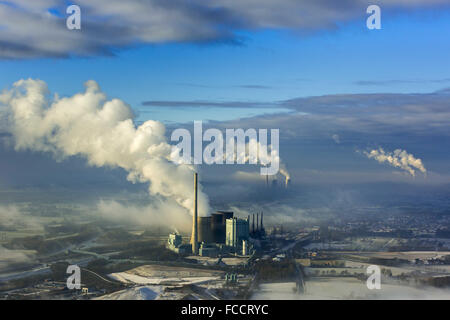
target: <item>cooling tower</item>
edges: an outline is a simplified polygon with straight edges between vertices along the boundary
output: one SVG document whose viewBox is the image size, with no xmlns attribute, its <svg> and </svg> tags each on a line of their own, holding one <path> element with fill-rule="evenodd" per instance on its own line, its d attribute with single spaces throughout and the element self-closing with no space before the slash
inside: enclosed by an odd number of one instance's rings
<svg viewBox="0 0 450 320">
<path fill-rule="evenodd" d="M 215 240 L 213 240 L 212 223 L 212 218 L 213 217 L 210 216 L 206 217 L 199 217 L 198 220 L 198 242 L 200 243 L 204 242 L 207 243 L 211 243 Z"/>
</svg>

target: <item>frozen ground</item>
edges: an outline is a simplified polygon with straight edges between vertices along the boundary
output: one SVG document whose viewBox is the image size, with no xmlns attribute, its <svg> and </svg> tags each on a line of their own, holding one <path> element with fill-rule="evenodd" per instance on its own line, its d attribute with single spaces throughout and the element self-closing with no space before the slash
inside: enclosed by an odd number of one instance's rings
<svg viewBox="0 0 450 320">
<path fill-rule="evenodd" d="M 162 286 L 140 286 L 115 292 L 111 294 L 105 295 L 95 299 L 102 300 L 157 300 L 162 293 Z"/>
<path fill-rule="evenodd" d="M 260 284 L 259 289 L 251 296 L 251 300 L 296 300 L 301 299 L 301 295 L 294 292 L 296 286 L 295 282 L 286 282 L 282 283 L 270 283 Z"/>
<path fill-rule="evenodd" d="M 344 278 L 322 277 L 307 281 L 305 285 L 306 289 L 304 294 L 298 294 L 294 292 L 295 282 L 281 283 L 269 283 L 260 285 L 259 290 L 255 292 L 251 298 L 253 300 L 264 299 L 271 300 L 316 300 L 321 299 L 330 300 L 353 299 L 386 299 L 390 300 L 401 299 L 441 299 L 450 300 L 450 290 L 446 290 L 428 287 L 422 288 L 409 287 L 404 285 L 388 284 L 382 284 L 380 290 L 368 290 L 366 283 L 355 278 Z"/>
<path fill-rule="evenodd" d="M 180 267 L 153 265 L 145 265 L 123 272 L 113 273 L 109 275 L 109 277 L 124 283 L 146 285 L 152 284 L 156 285 L 163 284 L 196 284 L 219 279 L 223 273 L 222 271 Z"/>
<path fill-rule="evenodd" d="M 114 300 L 114 299 L 129 300 L 152 300 L 156 299 L 171 300 L 181 299 L 187 294 L 176 290 L 168 290 L 168 288 L 180 288 L 185 285 L 193 284 L 200 285 L 207 291 L 204 291 L 214 299 L 214 294 L 208 291 L 216 288 L 220 288 L 222 271 L 180 267 L 153 265 L 145 265 L 123 272 L 114 273 L 107 275 L 111 278 L 129 285 L 134 285 L 132 288 L 123 290 L 107 295 L 101 297 L 101 299 Z"/>
<path fill-rule="evenodd" d="M 197 284 L 202 283 L 208 281 L 217 280 L 221 278 L 219 277 L 174 277 L 170 277 L 166 278 L 162 277 L 146 277 L 126 272 L 121 272 L 119 273 L 115 273 L 108 275 L 110 278 L 114 279 L 123 283 L 132 284 L 151 284 L 158 285 L 164 283 L 190 284 Z"/>
<path fill-rule="evenodd" d="M 366 283 L 355 278 L 316 278 L 306 282 L 306 289 L 305 294 L 300 298 L 305 299 L 446 299 L 450 299 L 450 290 L 446 290 L 428 287 L 418 288 L 403 285 L 389 284 L 381 284 L 381 290 L 368 290 Z"/>
</svg>

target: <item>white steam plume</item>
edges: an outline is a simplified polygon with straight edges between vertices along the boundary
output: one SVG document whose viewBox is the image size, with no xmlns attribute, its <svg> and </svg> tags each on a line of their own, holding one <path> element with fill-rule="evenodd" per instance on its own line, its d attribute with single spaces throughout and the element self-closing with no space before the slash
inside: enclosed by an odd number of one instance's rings
<svg viewBox="0 0 450 320">
<path fill-rule="evenodd" d="M 288 173 L 287 169 L 284 164 L 281 164 L 279 172 L 284 176 L 286 180 L 290 180 L 291 178 L 289 172 Z"/>
<path fill-rule="evenodd" d="M 49 99 L 47 86 L 44 81 L 28 79 L 14 83 L 12 89 L 4 91 L 0 96 L 0 103 L 8 112 L 8 128 L 13 137 L 15 150 L 29 150 L 53 153 L 58 160 L 78 155 L 86 158 L 89 165 L 99 167 L 123 168 L 129 173 L 127 179 L 132 182 L 149 183 L 149 193 L 156 196 L 173 199 L 182 207 L 192 213 L 193 203 L 193 167 L 189 165 L 178 165 L 170 161 L 171 146 L 165 136 L 165 126 L 159 122 L 150 120 L 137 127 L 133 123 L 134 116 L 130 107 L 119 99 L 108 100 L 95 81 L 85 82 L 85 91 L 69 97 L 59 98 L 56 94 L 53 99 Z M 200 215 L 205 215 L 209 212 L 208 197 L 200 190 L 198 198 Z"/>
<path fill-rule="evenodd" d="M 279 173 L 283 175 L 286 180 L 290 180 L 290 175 L 287 170 L 286 166 L 282 161 L 276 149 L 272 151 L 272 145 L 267 145 L 267 152 L 260 152 L 262 146 L 260 142 L 252 138 L 245 145 L 245 151 L 238 153 L 236 145 L 235 147 L 234 154 L 231 155 L 231 160 L 240 159 L 244 163 L 249 163 L 256 164 L 258 163 L 263 164 L 267 164 L 273 161 L 277 161 L 279 164 Z M 237 172 L 237 175 L 242 175 L 242 173 Z M 226 155 L 224 155 L 224 160 L 226 160 Z M 272 156 L 272 152 L 274 153 Z"/>
<path fill-rule="evenodd" d="M 416 171 L 417 170 L 425 174 L 427 172 L 421 160 L 422 159 L 415 158 L 412 154 L 408 154 L 405 150 L 397 149 L 392 152 L 386 152 L 380 147 L 379 149 L 375 149 L 370 151 L 371 152 L 364 151 L 364 154 L 370 159 L 374 159 L 380 163 L 386 162 L 391 165 L 406 171 L 414 177 L 415 177 Z"/>
<path fill-rule="evenodd" d="M 337 134 L 334 134 L 331 136 L 332 138 L 335 142 L 335 143 L 339 144 L 341 143 L 340 138 L 341 137 Z"/>
</svg>

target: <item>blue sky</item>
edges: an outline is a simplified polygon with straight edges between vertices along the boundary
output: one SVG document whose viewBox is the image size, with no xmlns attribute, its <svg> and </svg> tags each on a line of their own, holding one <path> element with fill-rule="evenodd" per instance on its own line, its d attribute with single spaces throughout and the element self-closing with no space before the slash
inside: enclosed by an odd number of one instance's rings
<svg viewBox="0 0 450 320">
<path fill-rule="evenodd" d="M 368 0 L 335 1 L 331 0 L 305 1 L 276 0 L 250 0 L 228 1 L 179 0 L 163 1 L 117 0 L 74 0 L 82 9 L 82 30 L 67 30 L 64 17 L 67 2 L 58 0 L 14 0 L 16 6 L 4 5 L 7 1 L 0 1 L 0 89 L 8 89 L 16 80 L 29 78 L 42 79 L 52 92 L 67 97 L 84 91 L 83 83 L 94 79 L 109 98 L 120 98 L 136 111 L 138 123 L 150 119 L 166 122 L 168 135 L 176 122 L 186 122 L 182 125 L 192 129 L 192 120 L 212 120 L 208 125 L 220 128 L 279 128 L 281 156 L 295 180 L 305 183 L 357 183 L 392 182 L 413 185 L 449 185 L 450 135 L 450 87 L 449 41 L 450 27 L 450 0 L 380 0 L 382 30 L 368 30 L 366 26 Z M 367 157 L 364 152 L 371 151 L 382 153 L 381 148 L 389 154 L 397 150 L 403 150 L 424 163 L 428 173 L 412 177 L 402 170 Z M 17 162 L 10 149 L 1 151 L 8 168 L 14 168 Z M 3 125 L 0 103 L 0 138 L 12 135 Z M 30 177 L 34 167 L 23 165 L 22 177 Z M 51 183 L 48 173 L 39 177 L 40 182 Z M 214 167 L 210 176 L 221 176 L 220 169 Z M 25 152 L 24 161 L 37 162 Z M 18 177 L 2 176 L 6 180 L 16 182 Z M 55 165 L 51 158 L 49 169 Z"/>
<path fill-rule="evenodd" d="M 100 56 L 61 58 L 39 58 L 12 60 L 0 60 L 0 88 L 8 87 L 15 81 L 24 78 L 38 78 L 47 82 L 51 91 L 64 95 L 70 95 L 81 90 L 84 81 L 95 79 L 109 96 L 121 98 L 137 110 L 149 110 L 140 103 L 149 100 L 174 101 L 221 101 L 272 102 L 301 97 L 340 93 L 414 92 L 426 93 L 450 86 L 450 65 L 448 61 L 450 42 L 446 41 L 450 28 L 450 10 L 439 11 L 427 9 L 408 13 L 390 12 L 382 15 L 382 30 L 368 30 L 365 25 L 367 14 L 362 13 L 360 17 L 341 24 L 339 30 L 317 30 L 310 34 L 299 34 L 293 29 L 240 31 L 238 35 L 243 41 L 242 45 L 226 43 L 188 43 L 144 44 L 116 51 L 116 56 Z M 219 119 L 255 115 L 255 110 L 237 108 L 227 111 L 223 108 L 205 109 L 196 112 L 179 110 L 176 114 L 163 108 L 156 108 L 154 115 L 160 120 L 178 121 L 188 115 Z M 140 112 L 140 118 L 145 117 L 145 113 Z"/>
</svg>

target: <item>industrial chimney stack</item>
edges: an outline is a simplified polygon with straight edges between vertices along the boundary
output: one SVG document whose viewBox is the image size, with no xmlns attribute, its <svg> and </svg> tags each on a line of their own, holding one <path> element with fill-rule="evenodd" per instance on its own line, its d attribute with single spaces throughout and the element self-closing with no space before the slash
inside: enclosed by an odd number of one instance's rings
<svg viewBox="0 0 450 320">
<path fill-rule="evenodd" d="M 198 179 L 198 174 L 194 172 L 194 206 L 193 223 L 193 227 L 191 240 L 192 246 L 192 253 L 196 255 L 198 254 L 198 216 L 197 199 Z"/>
<path fill-rule="evenodd" d="M 262 232 L 264 230 L 263 221 L 263 212 L 261 212 L 261 223 L 260 228 Z"/>
</svg>

